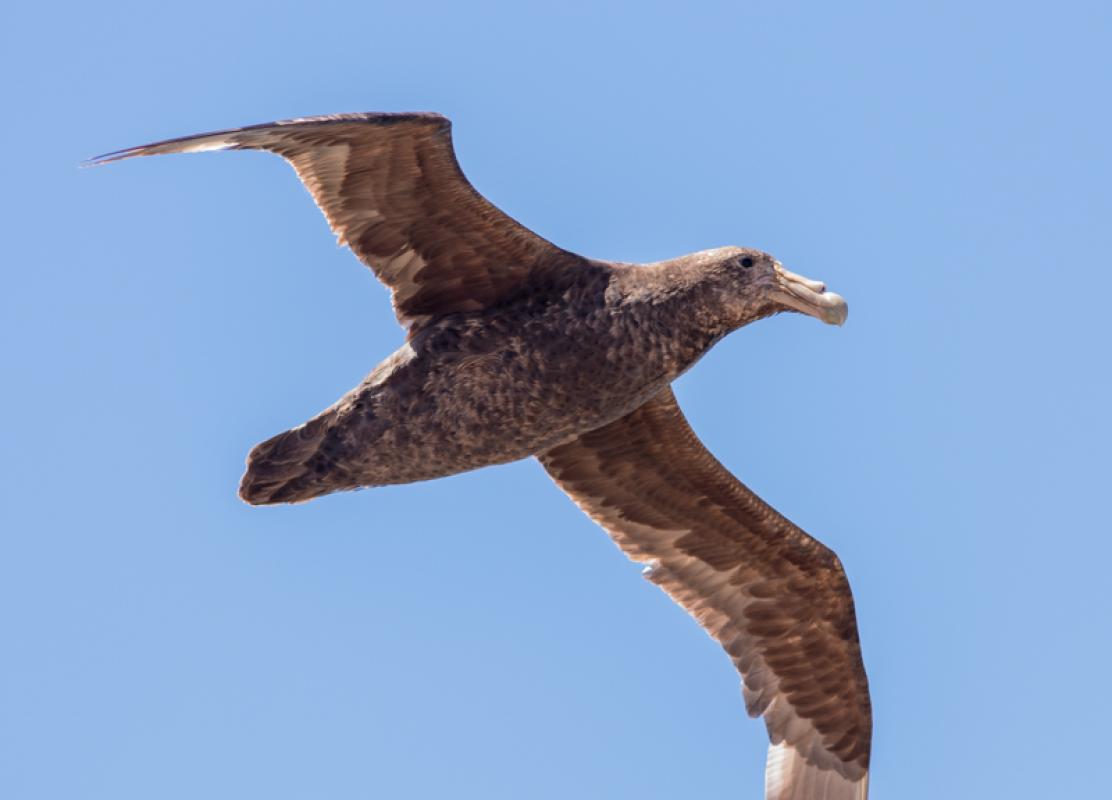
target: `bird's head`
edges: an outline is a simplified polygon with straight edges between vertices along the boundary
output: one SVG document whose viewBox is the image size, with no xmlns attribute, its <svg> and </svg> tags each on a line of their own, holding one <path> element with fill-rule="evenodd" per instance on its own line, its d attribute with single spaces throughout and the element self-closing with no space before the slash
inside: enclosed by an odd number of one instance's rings
<svg viewBox="0 0 1112 800">
<path fill-rule="evenodd" d="M 704 269 L 709 268 L 729 316 L 738 326 L 781 311 L 794 311 L 810 315 L 824 322 L 837 325 L 843 324 L 848 314 L 848 305 L 840 295 L 827 291 L 824 283 L 806 278 L 788 271 L 773 257 L 759 250 L 736 247 L 729 247 L 708 253 L 711 257 L 705 263 Z"/>
</svg>

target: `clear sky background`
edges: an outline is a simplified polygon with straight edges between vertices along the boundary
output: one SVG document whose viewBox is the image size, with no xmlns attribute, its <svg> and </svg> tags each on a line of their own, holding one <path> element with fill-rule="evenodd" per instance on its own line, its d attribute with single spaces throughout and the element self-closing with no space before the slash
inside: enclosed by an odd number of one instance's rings
<svg viewBox="0 0 1112 800">
<path fill-rule="evenodd" d="M 315 414 L 356 383 L 402 341 L 383 288 L 334 238 L 288 166 L 264 153 L 171 156 L 79 171 L 83 157 L 155 139 L 294 116 L 347 111 L 436 110 L 451 116 L 461 164 L 480 192 L 544 237 L 589 256 L 647 262 L 727 243 L 760 247 L 847 297 L 852 313 L 842 330 L 788 314 L 733 334 L 678 383 L 677 394 L 703 440 L 744 481 L 841 555 L 853 584 L 875 711 L 874 798 L 1091 797 L 1105 794 L 1112 646 L 1109 499 L 1112 188 L 1112 15 L 1106 3 L 888 3 L 570 4 L 541 12 L 520 3 L 197 3 L 21 4 L 0 23 L 3 110 L 3 448 L 0 517 L 0 796 L 13 799 L 760 797 L 766 742 L 763 724 L 747 719 L 729 659 L 528 461 L 425 484 L 336 495 L 298 507 L 249 509 L 234 494 L 250 446 Z"/>
</svg>

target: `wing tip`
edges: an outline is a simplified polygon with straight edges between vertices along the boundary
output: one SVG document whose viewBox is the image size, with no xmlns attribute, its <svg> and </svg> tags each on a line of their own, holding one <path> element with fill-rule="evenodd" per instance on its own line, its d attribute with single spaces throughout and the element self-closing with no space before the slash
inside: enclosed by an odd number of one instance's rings
<svg viewBox="0 0 1112 800">
<path fill-rule="evenodd" d="M 825 769 L 805 759 L 796 748 L 784 741 L 770 744 L 766 761 L 765 782 L 765 800 L 850 800 L 867 800 L 869 777 L 867 768 L 855 780 L 834 769 Z"/>
<path fill-rule="evenodd" d="M 83 169 L 102 165 L 116 161 L 125 159 L 137 154 L 136 151 L 142 148 L 133 147 L 105 153 L 87 158 L 79 163 L 79 168 Z"/>
<path fill-rule="evenodd" d="M 82 168 L 94 167 L 134 157 L 170 153 L 194 152 L 234 148 L 238 143 L 231 138 L 238 134 L 250 134 L 266 128 L 301 125 L 323 125 L 362 122 L 379 125 L 391 125 L 418 122 L 431 123 L 446 131 L 451 128 L 450 118 L 436 112 L 372 112 L 350 113 L 292 118 L 238 128 L 179 137 L 113 151 L 91 157 L 78 164 Z"/>
</svg>

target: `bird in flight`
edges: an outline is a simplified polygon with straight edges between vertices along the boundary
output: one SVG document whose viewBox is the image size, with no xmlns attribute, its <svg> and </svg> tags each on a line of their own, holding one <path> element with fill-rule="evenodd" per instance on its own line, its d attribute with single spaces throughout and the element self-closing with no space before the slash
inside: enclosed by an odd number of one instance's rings
<svg viewBox="0 0 1112 800">
<path fill-rule="evenodd" d="M 704 448 L 678 407 L 670 384 L 727 334 L 755 320 L 785 311 L 800 312 L 839 326 L 847 316 L 847 303 L 820 283 L 791 273 L 765 252 L 729 246 L 646 265 L 598 261 L 563 250 L 525 228 L 481 197 L 461 172 L 453 150 L 449 119 L 434 113 L 369 113 L 302 118 L 179 138 L 105 154 L 90 161 L 99 164 L 137 156 L 252 148 L 276 153 L 291 164 L 339 238 L 388 287 L 407 340 L 349 393 L 312 419 L 253 448 L 238 493 L 249 504 L 295 503 L 347 489 L 424 480 L 535 456 L 559 487 L 724 648 L 740 673 L 747 713 L 764 718 L 770 739 L 765 780 L 766 800 L 864 800 L 867 796 L 872 718 L 851 590 L 837 555 L 752 493 Z"/>
</svg>

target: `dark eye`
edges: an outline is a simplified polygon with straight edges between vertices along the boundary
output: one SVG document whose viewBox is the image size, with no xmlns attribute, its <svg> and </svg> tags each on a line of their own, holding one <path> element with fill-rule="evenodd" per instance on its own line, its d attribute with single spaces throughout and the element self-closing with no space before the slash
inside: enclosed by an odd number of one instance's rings
<svg viewBox="0 0 1112 800">
<path fill-rule="evenodd" d="M 754 261 L 750 256 L 745 256 L 739 262 L 741 266 L 746 269 L 750 268 L 754 265 Z"/>
</svg>

